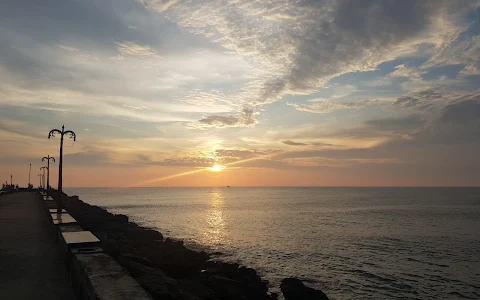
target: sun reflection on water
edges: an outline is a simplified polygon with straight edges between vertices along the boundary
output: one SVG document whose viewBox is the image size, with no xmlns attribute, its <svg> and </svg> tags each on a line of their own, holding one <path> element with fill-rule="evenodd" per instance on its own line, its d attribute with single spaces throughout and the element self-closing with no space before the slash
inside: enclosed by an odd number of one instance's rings
<svg viewBox="0 0 480 300">
<path fill-rule="evenodd" d="M 215 245 L 224 244 L 227 235 L 225 218 L 223 210 L 224 208 L 224 196 L 221 190 L 214 190 L 211 195 L 211 199 L 209 199 L 209 208 L 206 214 L 206 221 L 207 225 L 206 229 L 204 233 L 204 243 L 211 245 Z"/>
</svg>

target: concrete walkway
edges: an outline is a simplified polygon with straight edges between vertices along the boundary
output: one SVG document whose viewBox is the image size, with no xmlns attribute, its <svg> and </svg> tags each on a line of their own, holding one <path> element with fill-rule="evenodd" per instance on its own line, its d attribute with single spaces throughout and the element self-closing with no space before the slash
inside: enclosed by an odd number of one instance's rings
<svg viewBox="0 0 480 300">
<path fill-rule="evenodd" d="M 0 197 L 0 299 L 37 299 L 41 300 L 46 299 L 53 300 L 58 299 L 67 300 L 75 300 L 66 267 L 58 253 L 54 238 L 53 225 L 46 215 L 44 204 L 38 195 L 25 192 L 21 192 Z"/>
</svg>

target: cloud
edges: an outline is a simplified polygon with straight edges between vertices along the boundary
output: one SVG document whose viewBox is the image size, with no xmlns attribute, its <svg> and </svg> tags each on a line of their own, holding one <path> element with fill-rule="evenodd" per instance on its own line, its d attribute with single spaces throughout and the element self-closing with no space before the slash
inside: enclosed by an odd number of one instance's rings
<svg viewBox="0 0 480 300">
<path fill-rule="evenodd" d="M 41 140 L 45 138 L 45 136 L 41 134 L 38 130 L 32 130 L 28 123 L 23 121 L 12 120 L 5 116 L 0 112 L 0 116 L 2 116 L 2 119 L 0 119 L 0 132 L 3 131 L 9 134 L 13 134 L 17 136 L 17 138 L 23 138 L 27 137 L 33 140 Z M 12 117 L 14 116 L 9 116 Z"/>
<path fill-rule="evenodd" d="M 101 151 L 87 150 L 89 151 L 80 152 L 69 154 L 64 154 L 64 159 L 63 157 L 65 163 L 70 165 L 85 166 L 90 166 L 102 164 L 106 164 L 109 162 L 107 153 Z"/>
<path fill-rule="evenodd" d="M 456 35 L 451 43 L 445 45 L 436 52 L 425 63 L 421 65 L 421 69 L 450 65 L 464 65 L 469 69 L 476 67 L 479 63 L 478 59 L 480 50 L 480 38 L 478 35 L 478 29 L 480 25 L 478 18 L 470 24 L 463 30 Z"/>
<path fill-rule="evenodd" d="M 420 115 L 414 114 L 416 115 L 410 115 L 405 117 L 391 118 L 376 119 L 368 120 L 364 123 L 368 126 L 373 130 L 399 132 L 412 130 L 416 130 L 422 127 L 426 122 L 424 118 Z"/>
<path fill-rule="evenodd" d="M 413 115 L 400 118 L 389 118 L 371 120 L 366 122 L 366 128 L 372 133 L 385 131 L 396 132 L 410 131 L 407 138 L 403 135 L 392 135 L 381 143 L 370 147 L 361 148 L 357 147 L 343 148 L 316 149 L 284 152 L 274 158 L 291 164 L 295 162 L 311 165 L 327 165 L 333 168 L 363 164 L 390 164 L 403 165 L 408 169 L 428 166 L 434 168 L 442 166 L 449 166 L 461 169 L 469 165 L 474 169 L 480 167 L 477 156 L 480 148 L 480 96 L 472 96 L 450 102 L 427 123 L 422 115 Z M 405 168 L 399 166 L 395 168 Z"/>
<path fill-rule="evenodd" d="M 336 102 L 329 100 L 320 100 L 309 104 L 286 103 L 287 105 L 292 106 L 297 110 L 307 112 L 320 114 L 324 114 L 332 112 L 336 110 L 345 109 L 359 109 L 377 102 L 368 100 L 367 101 L 347 102 Z"/>
<path fill-rule="evenodd" d="M 270 160 L 275 155 L 281 152 L 280 150 L 275 150 L 263 149 L 259 150 L 255 149 L 217 149 L 210 153 L 191 151 L 188 153 L 183 153 L 175 157 L 166 158 L 159 160 L 152 159 L 149 155 L 137 155 L 136 163 L 157 166 L 167 166 L 190 167 L 209 167 L 216 163 L 226 164 L 226 165 L 230 164 L 236 166 L 255 160 Z"/>
<path fill-rule="evenodd" d="M 438 121 L 442 123 L 452 123 L 456 124 L 461 123 L 467 123 L 480 120 L 480 97 L 477 97 L 459 102 L 451 104 L 444 108 L 440 117 Z"/>
<path fill-rule="evenodd" d="M 420 73 L 415 69 L 411 68 L 404 64 L 400 64 L 402 65 L 398 65 L 395 67 L 395 71 L 394 71 L 388 75 L 391 77 L 405 77 L 413 79 L 417 79 L 421 78 Z"/>
<path fill-rule="evenodd" d="M 291 140 L 286 140 L 281 142 L 284 144 L 294 146 L 307 146 L 308 144 L 303 143 L 295 142 Z"/>
<path fill-rule="evenodd" d="M 137 0 L 137 2 L 138 2 L 153 10 L 155 10 L 159 12 L 163 12 L 167 10 L 172 6 L 180 2 L 182 0 L 157 0 L 153 1 L 147 0 Z"/>
<path fill-rule="evenodd" d="M 311 145 L 318 146 L 335 146 L 335 145 L 323 142 L 312 142 Z"/>
<path fill-rule="evenodd" d="M 465 97 L 461 100 L 454 101 L 444 107 L 437 118 L 432 121 L 430 126 L 423 131 L 419 133 L 417 139 L 425 143 L 447 145 L 452 148 L 455 145 L 469 144 L 479 148 L 480 142 L 480 95 L 476 94 L 469 97 Z"/>
<path fill-rule="evenodd" d="M 208 167 L 212 166 L 215 162 L 215 160 L 211 158 L 199 157 L 186 157 L 168 158 L 161 160 L 153 160 L 148 156 L 142 155 L 138 155 L 139 163 L 151 166 L 166 166 L 189 167 L 195 167 L 193 168 L 202 167 Z"/>
<path fill-rule="evenodd" d="M 445 99 L 443 94 L 429 88 L 424 90 L 419 91 L 403 96 L 397 98 L 393 103 L 394 106 L 401 108 L 413 108 L 421 110 L 427 110 L 433 107 L 438 102 L 442 103 Z"/>
<path fill-rule="evenodd" d="M 386 168 L 390 165 L 402 170 L 420 165 L 424 167 L 439 165 L 467 165 L 469 159 L 473 159 L 478 148 L 480 133 L 480 98 L 476 95 L 464 95 L 461 99 L 455 95 L 443 95 L 450 100 L 428 123 L 424 114 L 415 114 L 402 117 L 372 119 L 365 121 L 362 127 L 317 134 L 317 138 L 328 136 L 338 138 L 346 138 L 351 139 L 384 136 L 389 137 L 379 143 L 361 148 L 359 143 L 353 143 L 346 148 L 339 145 L 335 146 L 322 142 L 296 142 L 292 140 L 282 140 L 282 143 L 294 146 L 312 145 L 331 146 L 327 148 L 287 151 L 272 149 L 217 149 L 208 155 L 191 153 L 183 157 L 168 158 L 161 160 L 154 160 L 146 155 L 138 155 L 138 161 L 142 164 L 164 166 L 207 167 L 216 162 L 244 168 L 295 169 L 303 169 L 316 170 L 320 167 L 332 169 L 352 168 L 356 170 L 367 168 L 374 166 Z M 462 149 L 463 157 L 452 157 L 452 145 L 457 145 L 455 149 Z M 303 141 L 312 135 L 299 135 Z"/>
<path fill-rule="evenodd" d="M 286 145 L 295 146 L 314 146 L 321 147 L 330 146 L 334 146 L 334 145 L 329 143 L 312 141 L 306 142 L 297 142 L 290 140 L 285 140 L 281 142 Z"/>
<path fill-rule="evenodd" d="M 479 76 L 480 74 L 480 64 L 476 63 L 474 64 L 466 65 L 460 72 L 459 74 L 465 76 Z"/>
<path fill-rule="evenodd" d="M 215 127 L 215 128 L 238 127 L 247 127 L 255 125 L 258 121 L 254 117 L 259 113 L 255 113 L 253 107 L 247 107 L 242 110 L 241 113 L 236 114 L 222 115 L 214 115 L 205 117 L 195 122 L 189 123 L 187 127 L 192 128 L 202 129 Z"/>
<path fill-rule="evenodd" d="M 145 45 L 140 45 L 133 42 L 116 42 L 117 49 L 121 56 L 135 56 L 142 57 L 157 56 L 157 52 L 149 46 Z"/>
<path fill-rule="evenodd" d="M 249 1 L 245 0 L 233 1 L 210 1 L 199 3 L 195 1 L 168 1 L 144 0 L 140 2 L 151 10 L 168 15 L 186 30 L 202 35 L 225 48 L 245 57 L 251 58 L 260 64 L 261 68 L 254 73 L 248 90 L 243 97 L 251 104 L 257 105 L 272 102 L 287 94 L 308 94 L 324 84 L 333 77 L 350 72 L 373 70 L 381 62 L 392 59 L 399 55 L 414 51 L 418 45 L 427 42 L 437 45 L 443 45 L 457 27 L 453 20 L 445 16 L 445 12 L 460 12 L 468 2 L 434 1 L 393 1 L 371 0 L 364 2 L 346 0 L 333 2 L 329 1 Z M 439 18 L 444 22 L 436 22 Z"/>
<path fill-rule="evenodd" d="M 79 52 L 81 51 L 77 48 L 69 46 L 63 45 L 59 45 L 59 49 L 60 48 L 69 52 Z"/>
<path fill-rule="evenodd" d="M 154 122 L 190 121 L 188 117 L 181 116 L 179 112 L 168 110 L 168 105 L 162 105 L 162 103 L 149 103 L 142 99 L 118 96 L 119 97 L 107 97 L 100 95 L 66 89 L 39 89 L 41 90 L 29 89 L 0 83 L 0 105 L 15 106 L 36 109 L 45 109 L 62 113 L 72 112 L 99 116 L 102 115 L 122 117 L 131 120 L 138 120 Z M 146 107 L 148 106 L 154 106 L 149 109 L 132 109 L 132 107 Z M 13 97 L 17 100 L 13 103 L 9 100 Z M 61 104 L 57 103 L 61 98 Z M 130 103 L 126 107 L 124 103 Z"/>
<path fill-rule="evenodd" d="M 214 156 L 224 163 L 229 163 L 248 159 L 262 157 L 270 157 L 277 154 L 282 151 L 274 149 L 216 149 L 214 152 Z"/>
</svg>

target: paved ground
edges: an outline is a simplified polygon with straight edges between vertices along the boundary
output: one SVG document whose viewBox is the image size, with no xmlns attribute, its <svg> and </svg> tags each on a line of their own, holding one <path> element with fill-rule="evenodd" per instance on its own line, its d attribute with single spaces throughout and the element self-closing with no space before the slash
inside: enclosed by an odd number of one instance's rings
<svg viewBox="0 0 480 300">
<path fill-rule="evenodd" d="M 47 299 L 52 300 L 59 299 L 66 300 L 75 299 L 68 276 L 66 267 L 58 253 L 54 238 L 54 233 L 52 225 L 46 214 L 42 201 L 38 195 L 26 192 L 0 196 L 0 300 Z"/>
</svg>

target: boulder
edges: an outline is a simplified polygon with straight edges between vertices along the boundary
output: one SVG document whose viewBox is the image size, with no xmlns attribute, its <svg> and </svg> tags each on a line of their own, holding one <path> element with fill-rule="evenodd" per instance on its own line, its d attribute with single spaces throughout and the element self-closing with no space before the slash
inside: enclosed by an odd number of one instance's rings
<svg viewBox="0 0 480 300">
<path fill-rule="evenodd" d="M 134 241 L 148 241 L 163 240 L 163 235 L 159 232 L 152 229 L 142 228 L 129 228 L 126 233 L 126 237 Z"/>
<path fill-rule="evenodd" d="M 249 299 L 245 295 L 245 287 L 239 282 L 223 276 L 214 275 L 209 277 L 209 286 L 216 291 L 216 294 L 222 299 Z"/>
<path fill-rule="evenodd" d="M 181 280 L 177 283 L 182 287 L 182 290 L 186 290 L 202 299 L 215 299 L 216 297 L 215 292 L 210 288 L 206 285 L 199 281 L 200 280 L 184 279 L 186 280 Z"/>
<path fill-rule="evenodd" d="M 326 294 L 321 291 L 305 286 L 301 280 L 294 278 L 287 278 L 283 279 L 280 287 L 283 294 L 286 300 L 329 300 Z"/>
</svg>

